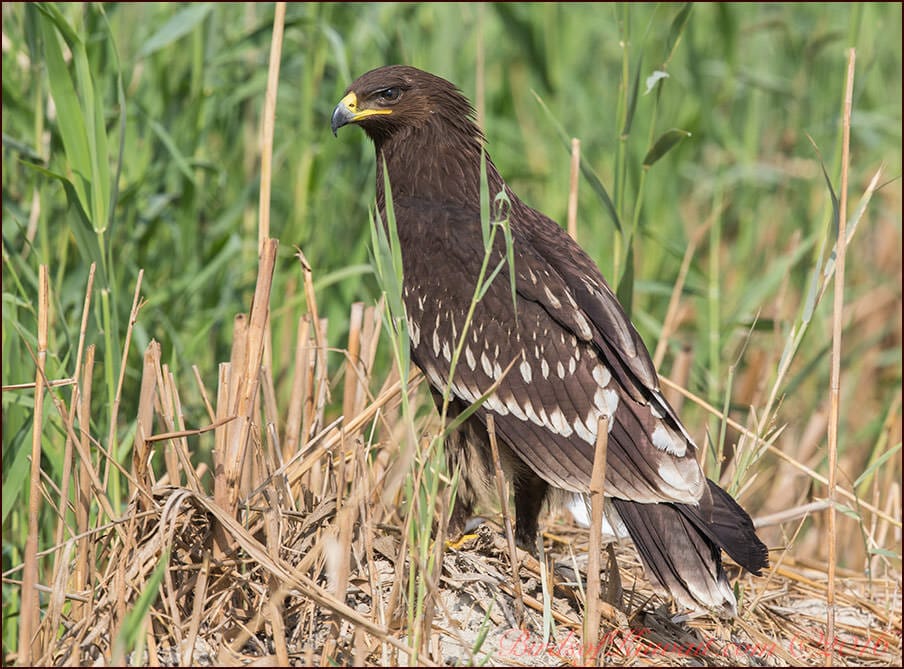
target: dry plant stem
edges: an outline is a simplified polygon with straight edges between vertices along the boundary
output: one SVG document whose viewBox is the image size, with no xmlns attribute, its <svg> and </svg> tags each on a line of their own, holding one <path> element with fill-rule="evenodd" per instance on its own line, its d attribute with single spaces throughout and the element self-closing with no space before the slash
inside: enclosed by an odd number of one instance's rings
<svg viewBox="0 0 904 669">
<path fill-rule="evenodd" d="M 844 101 L 840 197 L 833 309 L 830 402 L 828 433 L 828 448 L 829 470 L 828 495 L 830 506 L 828 511 L 829 555 L 827 581 L 827 623 L 826 634 L 828 647 L 827 664 L 833 666 L 835 649 L 835 573 L 837 558 L 836 511 L 835 507 L 837 480 L 838 431 L 840 401 L 840 372 L 843 323 L 845 261 L 846 253 L 846 226 L 848 177 L 850 154 L 850 136 L 852 101 L 856 53 L 852 47 L 848 53 L 847 77 Z"/>
<path fill-rule="evenodd" d="M 343 415 L 346 421 L 353 415 L 359 380 L 358 372 L 362 341 L 362 329 L 364 317 L 364 304 L 360 302 L 352 303 L 350 314 L 346 368 L 343 393 Z"/>
<path fill-rule="evenodd" d="M 271 238 L 264 246 L 261 256 L 255 292 L 248 324 L 247 337 L 247 347 L 244 357 L 244 369 L 240 370 L 233 369 L 233 374 L 238 373 L 237 389 L 238 393 L 237 404 L 233 413 L 239 417 L 240 424 L 230 431 L 231 442 L 226 445 L 227 455 L 224 461 L 228 498 L 227 509 L 234 514 L 240 492 L 240 484 L 242 472 L 250 445 L 255 406 L 260 380 L 260 366 L 264 350 L 263 339 L 269 317 L 269 306 L 278 242 Z"/>
<path fill-rule="evenodd" d="M 88 440 L 89 436 L 93 373 L 95 358 L 95 345 L 90 345 L 87 350 L 85 359 L 78 411 L 81 449 L 81 453 L 90 453 Z M 91 479 L 86 462 L 80 458 L 78 469 L 76 511 L 76 525 L 78 534 L 87 533 L 89 524 L 91 504 Z M 87 535 L 78 540 L 78 556 L 75 568 L 74 588 L 80 592 L 86 590 L 88 584 L 94 582 L 95 560 L 91 558 L 90 548 L 93 544 Z M 73 617 L 77 619 L 89 609 L 77 603 L 74 607 Z"/>
<path fill-rule="evenodd" d="M 597 655 L 599 650 L 600 612 L 600 566 L 602 546 L 602 528 L 605 500 L 604 494 L 608 436 L 609 416 L 603 415 L 598 418 L 598 429 L 590 487 L 591 523 L 589 530 L 589 541 L 586 586 L 586 608 L 582 648 L 584 665 L 597 665 L 601 659 Z"/>
<path fill-rule="evenodd" d="M 486 62 L 484 44 L 484 34 L 483 30 L 484 18 L 484 8 L 483 3 L 478 3 L 477 8 L 476 33 L 475 98 L 476 121 L 479 127 L 485 127 L 484 123 L 485 117 L 485 82 Z"/>
<path fill-rule="evenodd" d="M 761 444 L 766 447 L 768 451 L 810 477 L 824 485 L 828 485 L 828 479 L 811 468 L 795 459 L 764 439 L 748 428 L 728 416 L 725 423 L 751 439 L 757 444 Z M 841 487 L 837 487 L 836 492 L 855 504 L 861 509 L 867 510 L 898 528 L 902 528 L 902 521 L 894 517 L 876 506 L 858 498 L 851 492 Z M 722 417 L 723 413 L 704 400 L 663 376 L 659 376 L 660 381 L 664 385 L 674 389 L 716 417 Z"/>
<path fill-rule="evenodd" d="M 76 384 L 77 380 L 74 378 L 62 378 L 64 379 L 47 380 L 44 386 L 47 388 L 54 388 L 71 386 Z M 5 392 L 10 391 L 34 389 L 38 385 L 34 382 L 25 382 L 23 383 L 11 384 L 2 386 L 2 391 Z"/>
<path fill-rule="evenodd" d="M 260 145 L 261 149 L 261 170 L 259 199 L 258 242 L 259 256 L 263 255 L 265 246 L 270 236 L 270 210 L 273 144 L 275 121 L 275 115 L 286 10 L 286 2 L 276 2 L 275 7 L 264 108 L 261 121 Z M 271 324 L 268 318 L 264 326 L 264 348 L 261 364 L 268 369 L 272 369 L 272 349 Z"/>
<path fill-rule="evenodd" d="M 189 629 L 182 659 L 183 666 L 191 666 L 194 653 L 194 648 L 200 628 L 207 594 L 208 575 L 210 571 L 210 553 L 205 551 L 202 564 L 195 583 L 193 607 L 191 616 L 189 620 Z"/>
<path fill-rule="evenodd" d="M 305 398 L 306 376 L 307 344 L 309 336 L 309 329 L 310 320 L 305 316 L 301 316 L 298 321 L 294 361 L 293 378 L 289 401 L 283 445 L 283 462 L 287 461 L 300 450 Z"/>
<path fill-rule="evenodd" d="M 171 371 L 167 371 L 165 382 L 169 394 L 173 402 L 176 424 L 182 434 L 176 435 L 176 453 L 180 464 L 185 472 L 187 482 L 192 490 L 200 493 L 203 489 L 200 478 L 191 463 L 189 445 L 185 433 L 185 423 L 181 400 L 176 384 L 175 378 Z"/>
<path fill-rule="evenodd" d="M 149 344 L 145 352 L 139 399 L 136 431 L 133 452 L 132 470 L 134 477 L 130 497 L 134 499 L 141 496 L 139 503 L 142 510 L 147 510 L 153 502 L 150 491 L 153 484 L 149 463 L 151 446 L 146 440 L 152 433 L 155 397 L 157 390 L 157 376 L 156 371 L 160 357 L 160 344 L 153 339 Z"/>
<path fill-rule="evenodd" d="M 286 2 L 276 2 L 269 60 L 268 76 L 261 127 L 261 174 L 259 204 L 258 239 L 259 253 L 263 253 L 264 247 L 270 236 L 269 231 L 273 143 L 279 72 L 286 11 Z"/>
<path fill-rule="evenodd" d="M 520 566 L 517 554 L 508 500 L 509 502 L 508 489 L 501 464 L 495 430 L 494 415 L 487 413 L 487 427 L 495 471 L 495 479 L 503 517 L 505 531 L 511 560 L 513 589 L 515 594 L 515 605 L 516 621 L 519 626 L 523 625 L 524 615 L 524 607 L 522 587 L 520 575 Z"/>
<path fill-rule="evenodd" d="M 569 188 L 567 219 L 567 230 L 570 236 L 577 241 L 577 224 L 578 192 L 580 161 L 580 140 L 572 137 L 571 145 L 570 183 Z"/>
<path fill-rule="evenodd" d="M 56 530 L 55 541 L 57 545 L 62 544 L 66 523 L 66 510 L 65 505 L 69 497 L 69 489 L 73 464 L 73 449 L 76 436 L 74 429 L 74 422 L 81 409 L 80 388 L 77 382 L 72 388 L 64 452 L 59 499 L 62 501 L 63 507 L 60 511 Z M 75 365 L 73 369 L 73 379 L 77 380 L 80 371 L 86 336 L 96 264 L 92 263 L 89 270 L 79 336 Z M 59 559 L 61 552 L 55 556 L 53 570 L 58 581 L 64 568 Z"/>
<path fill-rule="evenodd" d="M 727 205 L 723 205 L 712 212 L 708 219 L 695 231 L 690 240 L 684 254 L 678 276 L 673 287 L 659 339 L 653 358 L 655 367 L 659 368 L 663 360 L 671 333 L 675 330 L 677 325 L 676 321 L 680 299 L 692 259 L 700 242 L 713 224 L 722 214 Z"/>
<path fill-rule="evenodd" d="M 71 393 L 69 419 L 63 464 L 63 472 L 61 478 L 60 500 L 69 500 L 68 492 L 72 463 L 72 454 L 73 444 L 72 439 L 69 435 L 73 434 L 73 422 L 78 411 L 79 395 L 79 386 L 75 384 Z M 92 263 L 89 270 L 81 323 L 75 365 L 73 369 L 73 380 L 77 380 L 81 367 L 81 363 L 86 337 L 96 263 Z M 57 533 L 54 540 L 58 544 L 63 542 L 64 514 L 61 518 L 61 522 L 57 525 Z"/>
<path fill-rule="evenodd" d="M 192 369 L 193 375 L 198 386 L 198 390 L 207 411 L 209 418 L 212 422 L 216 420 L 216 414 L 211 403 L 205 386 L 201 377 L 200 371 L 197 365 L 192 365 Z"/>
<path fill-rule="evenodd" d="M 114 455 L 117 451 L 116 445 L 116 431 L 118 420 L 118 414 L 127 367 L 127 363 L 133 329 L 138 317 L 138 313 L 142 305 L 140 301 L 140 293 L 144 270 L 140 269 L 138 274 L 133 299 L 120 365 L 120 371 L 117 383 L 117 387 L 111 412 L 107 444 L 108 452 Z M 110 459 L 108 459 L 104 475 L 105 485 L 109 475 Z M 109 520 L 115 520 L 112 516 Z"/>
<path fill-rule="evenodd" d="M 41 649 L 34 636 L 37 631 L 39 622 L 39 602 L 36 587 L 38 581 L 37 552 L 39 524 L 38 520 L 41 502 L 40 486 L 44 388 L 43 382 L 48 343 L 49 303 L 49 282 L 46 265 L 39 266 L 38 295 L 38 320 L 36 374 L 35 387 L 32 444 L 29 483 L 28 532 L 25 548 L 19 625 L 18 664 L 28 667 L 34 658 L 40 657 Z"/>
</svg>

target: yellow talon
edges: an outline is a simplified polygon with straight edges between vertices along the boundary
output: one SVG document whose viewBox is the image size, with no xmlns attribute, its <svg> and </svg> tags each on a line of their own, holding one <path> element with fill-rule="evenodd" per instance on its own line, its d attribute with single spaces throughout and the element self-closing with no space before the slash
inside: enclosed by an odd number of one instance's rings
<svg viewBox="0 0 904 669">
<path fill-rule="evenodd" d="M 478 538 L 478 534 L 474 533 L 469 534 L 465 534 L 456 540 L 453 541 L 449 540 L 446 541 L 446 548 L 449 549 L 460 550 L 466 543 L 470 541 Z"/>
</svg>

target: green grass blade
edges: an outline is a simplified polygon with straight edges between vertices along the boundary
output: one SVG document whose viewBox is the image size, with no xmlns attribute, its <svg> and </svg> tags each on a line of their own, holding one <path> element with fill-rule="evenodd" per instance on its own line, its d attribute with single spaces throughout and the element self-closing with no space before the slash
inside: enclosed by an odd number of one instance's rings
<svg viewBox="0 0 904 669">
<path fill-rule="evenodd" d="M 150 37 L 142 45 L 137 54 L 138 58 L 145 58 L 158 51 L 172 44 L 191 32 L 207 18 L 213 7 L 212 3 L 201 3 L 197 4 L 190 4 L 176 13 Z"/>
<path fill-rule="evenodd" d="M 643 160 L 643 167 L 648 169 L 665 155 L 669 151 L 691 135 L 688 131 L 673 128 L 660 135 L 649 150 Z"/>
</svg>

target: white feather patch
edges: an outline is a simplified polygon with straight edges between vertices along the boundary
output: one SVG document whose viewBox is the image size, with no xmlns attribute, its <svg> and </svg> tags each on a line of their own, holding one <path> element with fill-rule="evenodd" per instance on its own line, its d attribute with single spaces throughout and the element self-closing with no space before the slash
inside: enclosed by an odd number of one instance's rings
<svg viewBox="0 0 904 669">
<path fill-rule="evenodd" d="M 504 401 L 510 412 L 515 416 L 521 420 L 525 421 L 529 420 L 527 415 L 519 404 L 515 401 L 514 397 L 510 397 Z"/>
<path fill-rule="evenodd" d="M 519 370 L 523 379 L 527 383 L 531 383 L 532 375 L 532 369 L 529 363 L 524 359 L 519 366 Z"/>
<path fill-rule="evenodd" d="M 595 414 L 591 412 L 587 417 L 586 421 L 582 421 L 578 418 L 572 423 L 576 434 L 582 439 L 589 444 L 595 444 L 596 438 L 595 429 L 596 425 L 595 418 Z M 592 426 L 594 430 L 587 429 Z"/>
<path fill-rule="evenodd" d="M 432 341 L 433 349 L 435 357 L 439 357 L 441 348 L 441 344 L 439 339 L 438 328 L 433 331 Z"/>
<path fill-rule="evenodd" d="M 663 424 L 659 424 L 654 430 L 652 434 L 652 443 L 658 449 L 677 457 L 683 457 L 686 453 L 686 444 L 683 439 L 679 441 L 679 436 L 666 428 Z"/>
<path fill-rule="evenodd" d="M 532 403 L 528 401 L 524 406 L 524 410 L 529 420 L 533 423 L 539 426 L 543 426 L 544 424 L 534 409 Z"/>
<path fill-rule="evenodd" d="M 598 364 L 593 370 L 592 374 L 594 379 L 600 387 L 607 387 L 611 379 L 611 374 L 607 367 Z"/>
<path fill-rule="evenodd" d="M 500 400 L 498 396 L 494 393 L 487 398 L 484 405 L 501 416 L 508 415 L 509 411 L 508 407 Z"/>
<path fill-rule="evenodd" d="M 697 501 L 702 493 L 703 480 L 702 471 L 695 461 L 691 462 L 684 460 L 677 461 L 669 457 L 661 460 L 657 469 L 659 475 L 662 480 L 670 489 L 660 488 L 664 494 L 679 501 Z"/>
<path fill-rule="evenodd" d="M 490 361 L 485 352 L 481 354 L 481 359 L 480 357 L 481 366 L 484 372 L 488 377 L 493 378 L 493 370 L 492 365 Z"/>
<path fill-rule="evenodd" d="M 594 404 L 600 413 L 613 417 L 619 402 L 618 394 L 615 390 L 604 388 L 598 388 L 594 395 Z M 610 430 L 614 421 L 610 421 Z"/>
<path fill-rule="evenodd" d="M 588 322 L 580 311 L 575 311 L 574 314 L 575 321 L 582 339 L 588 341 L 592 339 L 592 331 Z"/>
<path fill-rule="evenodd" d="M 572 427 L 559 408 L 555 408 L 549 415 L 549 419 L 550 423 L 554 428 L 557 433 L 564 437 L 569 437 L 574 431 Z"/>
</svg>

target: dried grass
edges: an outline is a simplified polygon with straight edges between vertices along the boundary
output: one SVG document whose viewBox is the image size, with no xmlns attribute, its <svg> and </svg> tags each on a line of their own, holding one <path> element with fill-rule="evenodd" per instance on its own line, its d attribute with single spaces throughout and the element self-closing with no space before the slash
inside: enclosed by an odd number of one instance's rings
<svg viewBox="0 0 904 669">
<path fill-rule="evenodd" d="M 86 445 L 95 441 L 85 427 L 94 351 L 89 347 L 72 395 L 80 433 L 71 435 L 78 457 L 78 535 L 39 555 L 53 557 L 57 566 L 52 582 L 33 590 L 53 593 L 30 637 L 33 660 L 56 665 L 109 664 L 118 658 L 130 664 L 365 664 L 386 666 L 398 663 L 580 664 L 598 650 L 606 664 L 822 665 L 826 660 L 827 565 L 797 561 L 790 553 L 773 553 L 773 568 L 765 578 L 738 576 L 741 617 L 728 624 L 703 617 L 680 624 L 650 589 L 631 550 L 618 547 L 619 580 L 610 565 L 600 571 L 605 584 L 623 582 L 623 605 L 597 601 L 601 622 L 598 645 L 582 647 L 589 535 L 560 518 L 548 518 L 545 550 L 550 570 L 522 551 L 515 551 L 519 569 L 512 571 L 513 549 L 505 538 L 503 517 L 489 519 L 472 542 L 445 554 L 438 583 L 431 587 L 432 622 L 422 650 L 413 650 L 406 626 L 406 591 L 397 587 L 411 567 L 392 464 L 401 458 L 395 437 L 404 429 L 394 408 L 401 400 L 401 383 L 388 379 L 376 397 L 369 397 L 370 373 L 380 322 L 378 309 L 355 304 L 344 364 L 343 404 L 354 413 L 326 424 L 318 394 L 327 393 L 328 373 L 307 319 L 300 319 L 295 350 L 300 352 L 288 408 L 276 406 L 266 366 L 259 367 L 253 381 L 232 373 L 237 360 L 221 369 L 215 403 L 204 400 L 213 422 L 200 428 L 187 428 L 182 417 L 182 401 L 172 373 L 161 362 L 156 341 L 147 347 L 141 383 L 123 392 L 141 392 L 139 426 L 130 507 L 112 522 L 91 529 L 85 521 L 87 509 L 105 499 Z M 893 666 L 901 661 L 901 573 L 867 579 L 838 570 L 835 660 L 848 664 Z M 213 487 L 223 476 L 230 488 L 214 494 L 191 442 L 221 442 L 217 435 L 228 427 L 248 437 L 231 456 L 234 476 L 214 472 Z M 131 612 L 163 559 L 167 569 L 143 622 L 142 645 L 119 658 L 114 649 Z M 235 330 L 244 340 L 233 348 L 258 356 L 267 330 L 259 325 Z M 873 522 L 892 532 L 900 521 L 900 507 L 880 496 Z M 792 509 L 766 522 L 800 525 L 800 518 L 825 511 L 823 504 Z M 549 573 L 551 636 L 544 644 L 543 573 Z M 299 440 L 295 455 L 278 447 L 292 434 Z M 244 389 L 244 416 L 237 413 L 238 384 Z M 16 568 L 4 575 L 4 583 L 15 583 Z M 262 271 L 259 281 L 272 281 L 272 273 Z"/>
</svg>

